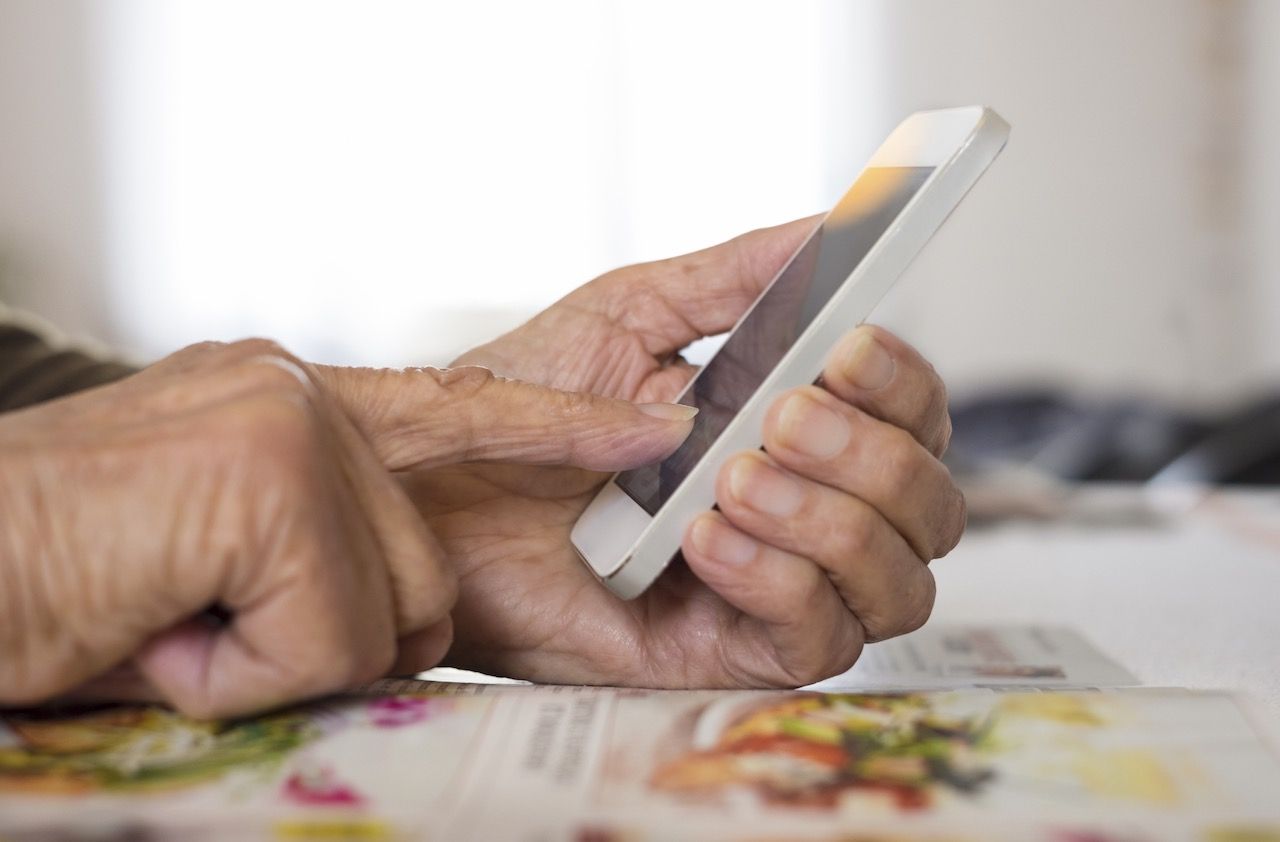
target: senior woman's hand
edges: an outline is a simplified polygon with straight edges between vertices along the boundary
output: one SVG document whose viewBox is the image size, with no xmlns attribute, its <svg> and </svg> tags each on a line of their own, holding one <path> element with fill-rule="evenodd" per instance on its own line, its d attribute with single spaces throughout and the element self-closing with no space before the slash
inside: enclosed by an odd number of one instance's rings
<svg viewBox="0 0 1280 842">
<path fill-rule="evenodd" d="M 765 449 L 736 454 L 719 474 L 716 511 L 699 516 L 684 537 L 684 563 L 671 566 L 641 598 L 623 603 L 597 582 L 569 545 L 570 529 L 606 476 L 583 471 L 465 465 L 411 474 L 405 483 L 459 571 L 460 592 L 450 664 L 536 680 L 683 687 L 800 685 L 839 673 L 854 663 L 864 643 L 911 631 L 926 621 L 934 601 L 934 581 L 927 562 L 948 552 L 959 539 L 965 520 L 964 500 L 939 458 L 951 430 L 943 385 L 930 365 L 908 345 L 878 327 L 853 330 L 830 354 L 820 385 L 793 390 L 775 401 L 762 433 Z M 574 292 L 518 329 L 463 356 L 459 362 L 559 388 L 643 401 L 673 400 L 695 371 L 677 355 L 690 341 L 730 329 L 817 223 L 811 219 L 752 233 L 698 253 L 610 272 Z"/>
<path fill-rule="evenodd" d="M 457 577 L 390 470 L 436 467 L 464 460 L 576 465 L 599 472 L 661 457 L 677 447 L 692 427 L 684 407 L 648 406 L 503 380 L 482 369 L 379 371 L 308 366 L 271 342 L 194 345 L 121 382 L 0 417 L 0 704 L 33 704 L 69 692 L 84 698 L 161 698 L 196 717 L 240 714 L 343 688 L 390 673 L 409 674 L 436 664 L 449 647 Z"/>
</svg>

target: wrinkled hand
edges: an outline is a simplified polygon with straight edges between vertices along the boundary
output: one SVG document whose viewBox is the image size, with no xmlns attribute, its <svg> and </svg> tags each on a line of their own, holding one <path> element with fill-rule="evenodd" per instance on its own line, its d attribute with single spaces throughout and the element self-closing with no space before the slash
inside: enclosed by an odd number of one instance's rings
<svg viewBox="0 0 1280 842">
<path fill-rule="evenodd" d="M 599 471 L 662 457 L 687 437 L 691 424 L 678 408 L 633 404 L 497 379 L 483 369 L 381 371 L 308 366 L 270 342 L 194 345 L 124 381 L 0 418 L 0 704 L 30 704 L 56 696 L 164 698 L 188 714 L 204 717 L 239 714 L 351 686 L 389 673 L 413 673 L 436 664 L 451 644 L 450 610 L 456 596 L 455 572 L 389 470 L 430 468 L 469 459 L 578 466 Z"/>
<path fill-rule="evenodd" d="M 765 451 L 739 453 L 720 471 L 716 511 L 695 520 L 682 543 L 687 565 L 674 565 L 639 599 L 623 603 L 596 581 L 568 543 L 571 527 L 605 477 L 600 474 L 566 469 L 460 466 L 409 475 L 406 486 L 457 567 L 461 585 L 450 664 L 536 680 L 675 687 L 799 685 L 839 673 L 854 663 L 864 643 L 913 630 L 926 620 L 934 600 L 934 581 L 927 562 L 948 552 L 958 540 L 965 520 L 963 499 L 939 458 L 951 433 L 944 388 L 932 368 L 913 349 L 883 330 L 866 327 L 851 332 L 830 355 L 820 387 L 797 388 L 775 401 L 763 432 Z M 561 388 L 644 401 L 673 400 L 695 371 L 677 355 L 688 342 L 729 329 L 817 223 L 811 219 L 748 234 L 703 252 L 611 272 L 582 287 L 513 332 L 467 354 L 458 362 L 488 366 L 499 373 Z"/>
</svg>

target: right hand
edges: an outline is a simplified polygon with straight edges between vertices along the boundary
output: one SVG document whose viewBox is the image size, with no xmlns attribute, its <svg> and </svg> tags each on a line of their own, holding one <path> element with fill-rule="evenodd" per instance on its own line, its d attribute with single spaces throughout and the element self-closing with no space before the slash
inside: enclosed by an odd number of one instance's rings
<svg viewBox="0 0 1280 842">
<path fill-rule="evenodd" d="M 390 673 L 409 674 L 437 664 L 451 645 L 456 579 L 444 554 L 389 471 L 475 460 L 574 465 L 603 472 L 663 457 L 681 443 L 692 425 L 676 411 L 498 379 L 484 369 L 382 371 L 308 366 L 269 341 L 190 346 L 125 381 L 0 417 L 0 704 L 33 704 L 64 694 L 157 697 L 198 718 L 237 715 L 349 687 Z"/>
<path fill-rule="evenodd" d="M 412 496 L 457 568 L 461 585 L 450 665 L 540 681 L 669 687 L 755 687 L 804 685 L 845 671 L 860 654 L 863 643 L 909 632 L 925 621 L 933 606 L 935 584 L 927 563 L 953 548 L 964 526 L 964 500 L 940 459 L 950 434 L 945 388 L 931 365 L 905 342 L 878 328 L 864 325 L 839 342 L 828 357 L 820 385 L 794 389 L 774 400 L 761 431 L 764 448 L 737 453 L 721 466 L 716 491 L 717 510 L 702 513 L 685 533 L 682 564 L 671 564 L 642 596 L 624 603 L 599 583 L 573 550 L 570 531 L 604 479 L 589 472 L 467 465 L 416 473 L 406 481 Z M 678 353 L 693 340 L 730 329 L 819 223 L 812 218 L 747 234 L 701 252 L 612 271 L 580 288 L 515 330 L 465 355 L 461 360 L 544 385 L 639 401 L 672 400 L 696 372 Z M 844 436 L 836 452 L 820 452 Z"/>
</svg>

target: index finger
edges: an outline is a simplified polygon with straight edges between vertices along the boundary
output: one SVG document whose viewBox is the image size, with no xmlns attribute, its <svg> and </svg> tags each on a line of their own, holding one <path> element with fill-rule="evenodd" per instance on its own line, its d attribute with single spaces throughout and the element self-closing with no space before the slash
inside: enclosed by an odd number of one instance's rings
<svg viewBox="0 0 1280 842">
<path fill-rule="evenodd" d="M 823 369 L 821 385 L 837 397 L 879 419 L 907 431 L 935 456 L 941 457 L 950 442 L 951 426 L 945 385 L 931 364 L 914 348 L 888 331 L 874 325 L 863 325 L 845 335 L 832 351 Z"/>
<path fill-rule="evenodd" d="M 497 377 L 490 370 L 471 366 L 452 369 L 370 369 L 312 366 L 311 370 L 363 436 L 388 470 L 408 470 L 472 461 L 491 461 L 546 465 L 568 465 L 601 471 L 623 470 L 663 458 L 675 450 L 691 432 L 696 409 L 678 404 L 639 404 L 585 392 L 566 392 L 535 384 Z"/>
</svg>

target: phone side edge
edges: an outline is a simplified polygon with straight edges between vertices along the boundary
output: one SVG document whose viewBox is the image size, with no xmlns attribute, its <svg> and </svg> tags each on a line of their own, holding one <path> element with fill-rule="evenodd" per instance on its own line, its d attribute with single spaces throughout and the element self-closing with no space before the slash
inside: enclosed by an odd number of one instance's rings
<svg viewBox="0 0 1280 842">
<path fill-rule="evenodd" d="M 962 137 L 950 136 L 951 146 L 944 150 L 932 147 L 939 160 L 931 162 L 938 170 L 845 281 L 841 292 L 837 293 L 764 381 L 656 516 L 650 516 L 610 478 L 574 526 L 574 547 L 593 571 L 617 595 L 627 600 L 643 592 L 660 574 L 679 547 L 686 523 L 679 524 L 678 534 L 662 535 L 659 543 L 670 549 L 655 554 L 648 545 L 655 544 L 654 533 L 671 532 L 676 510 L 710 509 L 714 504 L 714 478 L 727 453 L 758 446 L 758 432 L 769 402 L 786 389 L 813 382 L 837 337 L 819 349 L 818 334 L 831 331 L 832 314 L 840 310 L 866 310 L 855 321 L 861 323 L 956 208 L 1003 148 L 1010 127 L 991 109 L 979 107 L 946 110 L 963 113 L 968 128 Z M 602 522 L 595 527 L 596 534 L 611 533 L 606 544 L 613 547 L 616 562 L 602 569 L 586 553 L 603 551 L 606 543 L 593 543 L 594 551 L 577 544 L 579 524 L 615 514 L 625 512 L 612 527 Z M 890 276 L 871 294 L 860 297 L 870 301 L 849 301 L 858 276 L 874 273 Z M 884 165 L 883 160 L 903 161 L 904 156 L 885 153 L 895 143 L 896 129 L 863 169 Z M 942 208 L 923 220 L 914 218 L 921 199 L 928 194 Z M 921 233 L 910 241 L 900 241 L 908 214 Z M 918 112 L 903 122 L 926 119 L 940 112 Z"/>
</svg>

